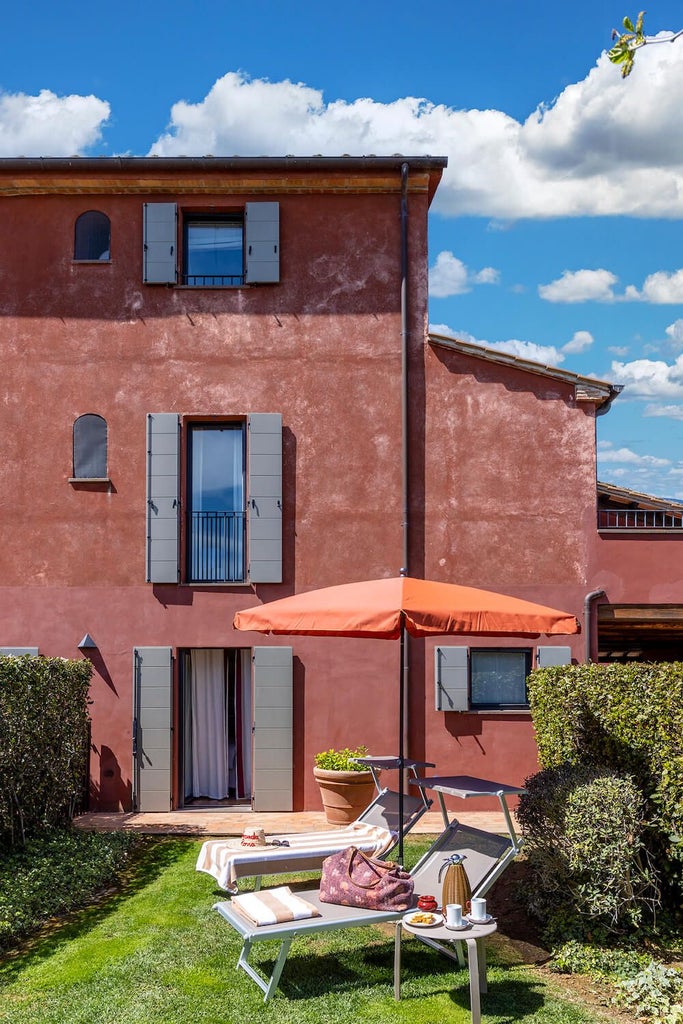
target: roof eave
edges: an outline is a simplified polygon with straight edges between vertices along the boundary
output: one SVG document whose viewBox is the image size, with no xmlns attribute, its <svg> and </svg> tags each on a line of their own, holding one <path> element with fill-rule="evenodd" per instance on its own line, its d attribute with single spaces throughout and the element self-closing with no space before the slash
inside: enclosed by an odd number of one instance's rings
<svg viewBox="0 0 683 1024">
<path fill-rule="evenodd" d="M 581 375 L 555 367 L 522 358 L 513 354 L 464 341 L 454 338 L 429 332 L 428 339 L 430 343 L 476 358 L 502 365 L 511 366 L 519 370 L 562 381 L 574 387 L 576 401 L 594 404 L 598 415 L 607 412 L 613 401 L 623 391 L 623 386 Z"/>
</svg>

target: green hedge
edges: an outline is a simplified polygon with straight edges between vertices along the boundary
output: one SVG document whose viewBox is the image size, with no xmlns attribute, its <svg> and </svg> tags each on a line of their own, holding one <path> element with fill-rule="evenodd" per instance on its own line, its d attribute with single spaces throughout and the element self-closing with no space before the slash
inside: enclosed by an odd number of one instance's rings
<svg viewBox="0 0 683 1024">
<path fill-rule="evenodd" d="M 23 845 L 28 837 L 43 828 L 68 824 L 83 793 L 87 767 L 89 727 L 88 692 L 92 669 L 88 660 L 71 661 L 59 658 L 1 656 L 0 661 L 0 845 L 7 847 Z"/>
<path fill-rule="evenodd" d="M 655 928 L 660 897 L 658 883 L 643 841 L 643 797 L 631 777 L 587 765 L 563 765 L 537 772 L 526 783 L 526 793 L 521 796 L 517 814 L 524 835 L 526 855 L 535 881 L 522 894 L 528 910 L 543 922 L 545 935 L 553 945 L 573 939 L 631 933 L 643 926 Z"/>
<path fill-rule="evenodd" d="M 679 892 L 683 892 L 683 663 L 588 664 L 538 669 L 529 677 L 529 698 L 541 764 L 545 769 L 563 765 L 595 765 L 631 777 L 645 798 L 645 842 L 654 857 L 657 872 Z"/>
</svg>

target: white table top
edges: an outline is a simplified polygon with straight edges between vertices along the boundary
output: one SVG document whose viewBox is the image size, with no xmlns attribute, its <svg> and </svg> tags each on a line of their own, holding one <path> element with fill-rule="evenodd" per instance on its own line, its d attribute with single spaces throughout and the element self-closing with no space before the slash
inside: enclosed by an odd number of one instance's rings
<svg viewBox="0 0 683 1024">
<path fill-rule="evenodd" d="M 402 928 L 411 934 L 420 935 L 442 941 L 465 941 L 469 939 L 480 939 L 494 933 L 497 929 L 497 923 L 495 919 L 483 924 L 472 924 L 463 929 L 450 929 L 444 924 L 436 926 L 423 927 L 410 925 L 404 916 L 401 921 Z"/>
</svg>

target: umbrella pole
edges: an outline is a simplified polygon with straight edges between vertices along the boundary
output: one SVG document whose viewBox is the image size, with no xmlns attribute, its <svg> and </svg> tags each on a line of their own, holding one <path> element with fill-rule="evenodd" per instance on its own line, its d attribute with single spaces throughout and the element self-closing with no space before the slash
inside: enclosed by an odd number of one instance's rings
<svg viewBox="0 0 683 1024">
<path fill-rule="evenodd" d="M 404 740 L 404 725 L 405 713 L 404 709 L 405 697 L 405 679 L 404 662 L 406 645 L 404 616 L 401 612 L 400 655 L 399 684 L 399 768 L 398 803 L 399 832 L 398 855 L 399 864 L 403 867 L 403 831 L 404 809 L 404 763 L 405 759 Z"/>
</svg>

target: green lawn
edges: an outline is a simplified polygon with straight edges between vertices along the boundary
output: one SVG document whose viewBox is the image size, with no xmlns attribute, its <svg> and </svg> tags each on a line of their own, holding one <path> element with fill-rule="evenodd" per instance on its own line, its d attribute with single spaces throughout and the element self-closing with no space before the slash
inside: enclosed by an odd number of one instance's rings
<svg viewBox="0 0 683 1024">
<path fill-rule="evenodd" d="M 211 878 L 193 870 L 199 846 L 196 840 L 167 839 L 148 843 L 133 875 L 119 892 L 51 929 L 19 954 L 0 961 L 0 1021 L 12 1024 L 245 1024 L 261 1019 L 275 1024 L 319 1022 L 385 1024 L 439 1024 L 443 1021 L 469 1023 L 468 974 L 415 940 L 404 940 L 402 1001 L 393 1000 L 393 929 L 366 928 L 340 931 L 293 943 L 278 992 L 265 1007 L 260 990 L 235 966 L 241 945 L 238 937 L 210 907 L 223 895 Z M 489 954 L 489 993 L 481 998 L 484 1021 L 505 1024 L 515 1021 L 561 1024 L 593 1022 L 595 1018 L 554 996 L 531 969 L 501 962 L 495 946 Z M 258 950 L 253 960 L 274 956 L 276 945 Z M 414 843 L 410 863 L 425 845 Z"/>
</svg>

